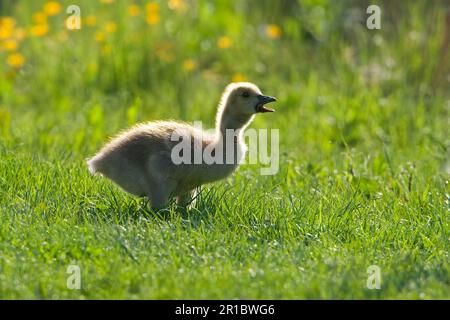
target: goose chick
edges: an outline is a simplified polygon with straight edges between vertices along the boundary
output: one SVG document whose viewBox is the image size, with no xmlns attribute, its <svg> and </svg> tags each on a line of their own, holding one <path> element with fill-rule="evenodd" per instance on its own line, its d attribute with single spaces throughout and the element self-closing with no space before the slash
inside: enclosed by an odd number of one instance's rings
<svg viewBox="0 0 450 320">
<path fill-rule="evenodd" d="M 256 85 L 249 83 L 242 82 L 229 84 L 223 93 L 218 109 L 216 119 L 216 129 L 214 133 L 207 133 L 186 123 L 170 121 L 156 121 L 137 125 L 115 137 L 108 143 L 93 157 L 87 161 L 89 170 L 92 174 L 99 173 L 113 181 L 126 191 L 137 196 L 147 196 L 155 209 L 165 207 L 171 197 L 176 196 L 178 204 L 183 206 L 189 203 L 196 188 L 203 184 L 223 179 L 235 171 L 245 154 L 246 148 L 243 137 L 243 132 L 253 119 L 256 113 L 272 112 L 275 110 L 265 107 L 266 103 L 277 101 L 272 97 L 263 95 Z M 195 156 L 199 150 L 201 157 L 208 152 L 216 161 L 209 161 L 202 159 L 195 161 Z M 180 141 L 188 141 L 187 148 L 177 153 L 174 148 L 180 148 Z M 181 157 L 187 161 L 179 161 L 174 156 Z"/>
</svg>

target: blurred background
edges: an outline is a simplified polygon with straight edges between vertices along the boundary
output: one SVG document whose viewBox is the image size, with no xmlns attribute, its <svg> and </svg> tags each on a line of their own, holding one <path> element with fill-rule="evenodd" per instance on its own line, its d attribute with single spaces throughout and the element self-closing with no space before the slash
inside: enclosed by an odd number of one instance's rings
<svg viewBox="0 0 450 320">
<path fill-rule="evenodd" d="M 391 148 L 415 156 L 434 154 L 441 166 L 446 166 L 450 77 L 449 68 L 450 15 L 448 1 L 374 1 L 348 0 L 217 1 L 197 0 L 139 1 L 106 0 L 90 1 L 7 1 L 0 2 L 0 135 L 12 145 L 25 144 L 35 152 L 45 152 L 50 148 L 76 157 L 89 155 L 110 135 L 127 126 L 139 121 L 167 118 L 203 121 L 213 127 L 217 101 L 225 85 L 232 81 L 252 81 L 266 93 L 278 97 L 277 114 L 258 118 L 256 127 L 281 128 L 283 151 L 295 157 L 300 153 L 319 158 L 337 154 L 336 161 L 340 161 L 342 149 L 355 148 L 363 153 L 381 147 Z M 381 8 L 381 30 L 370 30 L 366 27 L 367 7 L 375 3 Z M 66 29 L 67 9 L 73 3 L 81 9 L 81 30 Z"/>
<path fill-rule="evenodd" d="M 370 298 L 448 298 L 449 163 L 450 59 L 450 1 L 407 0 L 403 1 L 319 0 L 184 0 L 150 1 L 94 0 L 49 1 L 0 0 L 0 298 L 258 298 Z M 261 176 L 258 165 L 244 165 L 229 179 L 204 188 L 197 205 L 186 215 L 173 214 L 163 218 L 147 213 L 145 203 L 129 196 L 105 179 L 90 176 L 85 163 L 110 136 L 138 122 L 160 119 L 203 120 L 203 127 L 213 127 L 217 104 L 224 86 L 233 81 L 252 81 L 266 94 L 277 97 L 274 114 L 258 115 L 251 128 L 280 129 L 280 171 L 274 176 Z M 67 266 L 76 261 L 83 270 L 82 292 L 66 290 Z M 383 290 L 366 290 L 367 267 L 373 263 L 382 266 Z M 381 11 L 381 30 L 369 30 L 366 25 L 368 5 L 378 5 Z M 69 30 L 66 26 L 69 5 L 80 7 L 81 29 Z"/>
</svg>

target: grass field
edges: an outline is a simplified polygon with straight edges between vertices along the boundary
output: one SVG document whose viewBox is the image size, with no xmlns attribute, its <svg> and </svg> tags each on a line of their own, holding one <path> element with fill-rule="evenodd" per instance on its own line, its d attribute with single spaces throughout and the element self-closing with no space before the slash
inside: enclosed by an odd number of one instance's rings
<svg viewBox="0 0 450 320">
<path fill-rule="evenodd" d="M 357 299 L 450 299 L 450 268 L 449 263 L 450 217 L 449 210 L 450 10 L 447 1 L 373 1 L 381 7 L 381 30 L 366 29 L 367 1 L 302 0 L 296 1 L 209 1 L 205 0 L 137 1 L 7 1 L 0 3 L 0 231 L 0 298 L 53 299 L 61 298 L 80 299 L 126 298 L 141 299 L 235 299 Z M 280 129 L 280 171 L 273 176 L 261 176 L 258 165 L 244 165 L 228 180 L 204 187 L 195 206 L 182 214 L 173 204 L 163 216 L 151 212 L 144 201 L 128 195 L 106 179 L 89 175 L 84 159 L 93 155 L 110 136 L 137 122 L 161 119 L 201 120 L 212 128 L 218 99 L 225 85 L 232 81 L 253 81 L 267 94 L 278 97 L 275 114 L 259 115 L 251 128 Z M 65 28 L 66 7 L 77 3 L 81 10 L 81 29 L 72 31 Z M 367 289 L 368 269 L 372 264 L 381 268 L 381 290 Z M 81 290 L 72 290 L 67 287 L 69 265 L 80 266 Z"/>
</svg>

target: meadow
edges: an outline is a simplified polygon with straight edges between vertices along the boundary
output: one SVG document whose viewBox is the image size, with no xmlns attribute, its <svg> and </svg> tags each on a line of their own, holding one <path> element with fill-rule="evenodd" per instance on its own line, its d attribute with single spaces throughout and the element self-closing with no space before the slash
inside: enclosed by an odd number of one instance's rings
<svg viewBox="0 0 450 320">
<path fill-rule="evenodd" d="M 450 299 L 450 216 L 449 211 L 450 9 L 447 1 L 265 0 L 71 1 L 6 1 L 0 1 L 0 299 L 430 299 Z M 212 128 L 217 104 L 224 86 L 233 81 L 251 81 L 267 94 L 277 96 L 276 113 L 258 116 L 251 128 L 280 129 L 280 169 L 275 175 L 261 176 L 258 165 L 245 164 L 230 179 L 204 187 L 194 206 L 184 213 L 173 204 L 161 215 L 151 211 L 144 200 L 129 196 L 105 178 L 90 175 L 85 163 L 111 135 L 138 122 L 160 119 L 200 120 Z M 377 4 L 381 9 L 381 30 L 369 30 L 366 26 L 368 4 Z M 66 7 L 75 4 L 81 9 L 81 29 L 68 30 Z M 68 289 L 68 267 L 76 265 L 81 273 L 81 289 Z M 380 267 L 381 289 L 368 289 L 369 266 Z"/>
</svg>

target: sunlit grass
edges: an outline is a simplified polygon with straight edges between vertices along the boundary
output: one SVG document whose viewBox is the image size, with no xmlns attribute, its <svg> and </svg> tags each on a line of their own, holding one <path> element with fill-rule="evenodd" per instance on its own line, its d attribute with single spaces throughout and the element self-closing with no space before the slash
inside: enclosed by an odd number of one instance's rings
<svg viewBox="0 0 450 320">
<path fill-rule="evenodd" d="M 0 298 L 445 298 L 449 299 L 449 164 L 448 157 L 449 66 L 445 51 L 446 24 L 444 2 L 408 1 L 393 8 L 380 0 L 384 18 L 381 30 L 372 31 L 365 29 L 365 5 L 358 1 L 136 1 L 80 1 L 82 28 L 78 31 L 65 29 L 66 10 L 72 1 L 1 1 L 0 15 Z M 90 176 L 84 163 L 111 135 L 139 121 L 162 119 L 203 120 L 205 126 L 214 126 L 215 106 L 225 85 L 231 81 L 252 81 L 278 100 L 275 114 L 258 116 L 252 127 L 280 129 L 280 170 L 275 176 L 260 176 L 258 166 L 245 165 L 230 179 L 204 188 L 194 208 L 181 213 L 173 206 L 162 216 L 151 213 L 143 201 L 129 196 L 104 179 Z M 72 263 L 82 267 L 82 291 L 66 289 L 67 268 Z M 382 270 L 382 290 L 366 289 L 367 267 L 376 264 Z"/>
</svg>

